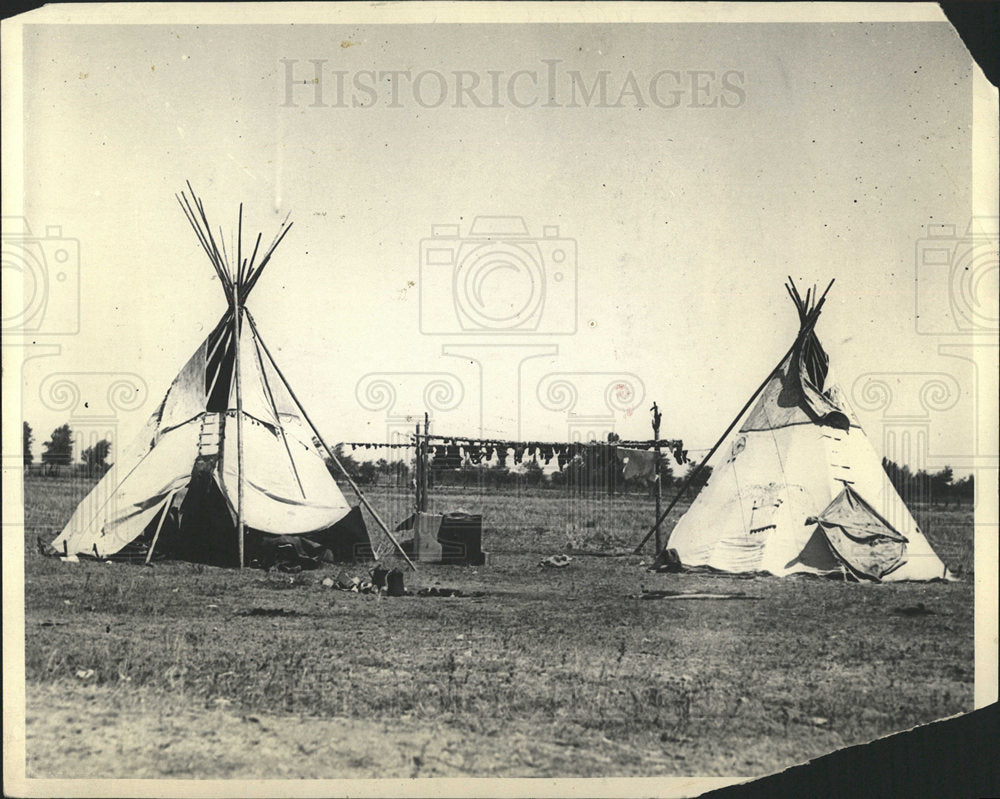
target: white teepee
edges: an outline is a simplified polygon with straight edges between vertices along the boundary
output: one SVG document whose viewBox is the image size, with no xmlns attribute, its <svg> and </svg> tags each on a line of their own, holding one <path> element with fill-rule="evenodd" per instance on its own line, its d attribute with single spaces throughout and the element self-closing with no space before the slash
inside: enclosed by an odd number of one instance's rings
<svg viewBox="0 0 1000 799">
<path fill-rule="evenodd" d="M 843 394 L 830 375 L 828 358 L 813 331 L 826 295 L 818 300 L 808 292 L 803 300 L 792 283 L 787 287 L 800 314 L 800 331 L 791 349 L 755 396 L 757 402 L 737 419 L 706 461 L 713 467 L 709 481 L 674 528 L 665 546 L 674 549 L 684 566 L 705 566 L 728 572 L 765 572 L 780 576 L 796 573 L 847 573 L 857 578 L 887 581 L 946 578 L 950 576 L 889 480 L 876 453 Z"/>
<path fill-rule="evenodd" d="M 340 466 L 311 423 L 268 351 L 245 303 L 276 248 L 291 227 L 286 221 L 258 262 L 259 234 L 250 257 L 243 256 L 241 205 L 237 251 L 228 254 L 216 246 L 202 203 L 193 193 L 177 197 L 224 287 L 229 308 L 185 365 L 134 443 L 118 456 L 114 466 L 82 502 L 52 546 L 63 555 L 111 557 L 138 541 L 148 563 L 157 545 L 179 557 L 241 567 L 248 559 L 245 549 L 270 536 L 309 536 L 324 546 L 369 544 L 360 511 L 351 507 L 328 470 L 319 446 Z M 396 547 L 395 539 L 358 490 L 359 496 Z"/>
</svg>

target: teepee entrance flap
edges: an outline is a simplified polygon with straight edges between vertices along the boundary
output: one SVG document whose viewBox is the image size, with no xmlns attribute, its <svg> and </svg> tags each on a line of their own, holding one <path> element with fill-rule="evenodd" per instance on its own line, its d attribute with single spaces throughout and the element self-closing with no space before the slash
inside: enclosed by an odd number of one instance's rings
<svg viewBox="0 0 1000 799">
<path fill-rule="evenodd" d="M 901 564 L 908 540 L 877 512 L 848 484 L 823 511 L 818 517 L 806 519 L 806 524 L 817 524 L 817 532 L 822 531 L 833 552 L 854 572 L 862 576 L 878 580 L 891 572 Z"/>
</svg>

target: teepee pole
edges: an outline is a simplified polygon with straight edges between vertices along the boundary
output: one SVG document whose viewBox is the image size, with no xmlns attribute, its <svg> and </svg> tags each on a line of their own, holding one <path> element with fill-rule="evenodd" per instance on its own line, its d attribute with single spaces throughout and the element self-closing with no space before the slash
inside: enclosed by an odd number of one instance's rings
<svg viewBox="0 0 1000 799">
<path fill-rule="evenodd" d="M 275 417 L 292 471 L 303 499 L 306 497 L 303 485 L 302 485 L 287 438 L 284 427 L 281 423 L 279 412 L 277 408 L 272 390 L 271 390 L 261 355 L 259 342 L 254 340 L 254 350 L 261 373 L 262 382 Z"/>
<path fill-rule="evenodd" d="M 240 328 L 242 309 L 239 305 L 237 297 L 238 287 L 234 284 L 233 294 L 234 308 L 234 369 L 236 384 L 237 440 L 238 499 L 237 504 L 237 527 L 239 558 L 239 567 L 243 570 L 245 559 L 244 523 L 244 449 L 240 354 Z"/>
<path fill-rule="evenodd" d="M 242 216 L 243 206 L 240 202 L 238 218 L 238 229 L 236 250 L 237 256 L 236 264 L 238 272 L 237 273 L 237 283 L 241 283 L 243 276 L 242 242 Z"/>
<path fill-rule="evenodd" d="M 420 512 L 422 509 L 421 498 L 422 474 L 421 476 L 422 454 L 422 447 L 419 422 L 415 427 L 414 439 L 415 445 L 414 472 L 415 504 L 415 512 Z"/>
<path fill-rule="evenodd" d="M 424 512 L 428 512 L 429 502 L 429 486 L 430 480 L 429 467 L 430 463 L 429 442 L 429 414 L 425 411 L 424 417 L 423 434 L 421 478 L 422 482 L 421 495 L 421 505 L 420 510 Z"/>
<path fill-rule="evenodd" d="M 261 262 L 252 276 L 247 277 L 244 295 L 248 295 L 252 291 L 269 261 L 274 251 L 292 227 L 294 223 L 289 223 L 281 232 L 280 234 L 263 257 Z"/>
<path fill-rule="evenodd" d="M 659 515 L 655 523 L 635 548 L 632 554 L 639 554 L 642 548 L 650 538 L 659 530 L 660 526 L 677 503 L 698 474 L 702 472 L 708 461 L 727 437 L 752 404 L 770 381 L 774 373 L 793 351 L 798 341 L 798 336 L 796 341 L 770 372 L 736 416 L 719 439 L 700 463 L 687 477 L 679 490 L 663 512 Z M 669 541 L 669 534 L 663 545 L 664 549 Z"/>
<path fill-rule="evenodd" d="M 164 508 L 160 517 L 149 549 L 145 561 L 146 565 L 150 564 L 162 527 L 170 509 L 176 490 L 171 491 L 167 498 Z"/>
<path fill-rule="evenodd" d="M 411 560 L 406 554 L 401 545 L 361 490 L 351 477 L 339 459 L 326 443 L 319 431 L 313 423 L 285 377 L 275 361 L 267 346 L 260 335 L 251 313 L 247 310 L 246 315 L 256 339 L 264 351 L 278 376 L 309 426 L 329 457 L 339 468 L 360 501 L 368 510 L 386 535 L 397 549 L 411 569 L 416 570 L 415 566 Z"/>
<path fill-rule="evenodd" d="M 226 291 L 230 291 L 231 287 L 224 273 L 213 249 L 195 216 L 194 212 L 185 194 L 183 192 L 177 198 L 195 233 L 212 264 Z"/>
</svg>

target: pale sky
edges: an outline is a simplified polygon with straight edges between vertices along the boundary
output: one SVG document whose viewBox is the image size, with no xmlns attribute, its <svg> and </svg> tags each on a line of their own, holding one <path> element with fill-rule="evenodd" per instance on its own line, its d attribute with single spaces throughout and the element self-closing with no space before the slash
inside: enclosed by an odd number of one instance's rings
<svg viewBox="0 0 1000 799">
<path fill-rule="evenodd" d="M 855 380 L 874 372 L 899 393 L 891 412 L 914 407 L 929 420 L 929 468 L 975 453 L 973 376 L 970 363 L 939 353 L 939 345 L 965 338 L 917 333 L 917 300 L 933 313 L 947 306 L 947 280 L 915 262 L 929 225 L 953 224 L 964 237 L 972 208 L 972 61 L 947 23 L 593 25 L 34 26 L 25 32 L 25 216 L 37 241 L 55 224 L 79 244 L 79 334 L 37 339 L 61 345 L 60 353 L 25 364 L 25 414 L 40 443 L 70 412 L 39 399 L 53 373 L 134 373 L 144 382 L 144 401 L 112 421 L 124 441 L 131 439 L 225 307 L 219 284 L 174 198 L 190 178 L 215 227 L 235 235 L 237 206 L 244 202 L 245 243 L 262 230 L 267 243 L 288 211 L 294 224 L 248 303 L 266 341 L 326 440 L 385 440 L 388 415 L 422 414 L 424 386 L 442 372 L 458 392 L 453 408 L 434 412 L 437 433 L 563 440 L 589 425 L 633 438 L 650 437 L 648 408 L 655 399 L 664 413 L 663 436 L 682 437 L 692 449 L 708 448 L 793 341 L 798 317 L 781 284 L 789 273 L 805 288 L 837 279 L 817 329 L 841 383 L 880 452 L 885 410 L 856 401 Z M 559 231 L 537 247 L 545 298 L 535 335 L 463 334 L 454 317 L 453 266 L 425 263 L 433 225 L 456 225 L 464 238 L 474 217 L 522 216 L 532 237 Z M 365 400 L 364 375 L 406 372 L 391 410 Z M 532 288 L 508 270 L 485 278 L 486 302 L 516 301 Z M 939 375 L 959 392 L 954 402 L 921 411 L 919 374 Z M 572 101 L 580 80 L 589 89 L 603 72 L 609 90 L 603 108 Z M 316 84 L 294 84 L 289 108 L 285 58 L 297 81 L 311 79 L 318 59 L 325 107 L 313 107 Z M 607 385 L 636 385 L 640 397 L 617 405 L 605 403 Z M 556 400 L 560 382 L 572 383 L 580 395 L 572 419 Z M 458 99 L 458 81 L 478 82 L 480 106 Z M 84 377 L 83 401 L 114 378 Z M 73 276 L 54 303 L 72 304 Z M 553 261 L 555 249 L 571 253 L 564 269 Z M 393 108 L 391 71 L 402 71 Z M 546 92 L 549 69 L 556 70 L 555 95 Z M 338 72 L 349 92 L 338 107 Z M 447 345 L 463 345 L 462 356 L 442 354 Z"/>
</svg>

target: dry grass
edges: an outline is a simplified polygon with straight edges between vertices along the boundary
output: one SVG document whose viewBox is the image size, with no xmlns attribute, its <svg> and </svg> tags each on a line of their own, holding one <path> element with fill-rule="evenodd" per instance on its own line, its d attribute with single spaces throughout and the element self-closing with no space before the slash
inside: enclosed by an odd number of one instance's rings
<svg viewBox="0 0 1000 799">
<path fill-rule="evenodd" d="M 639 567 L 641 557 L 577 558 L 565 570 L 542 570 L 537 555 L 566 549 L 568 520 L 584 547 L 622 548 L 635 541 L 650 512 L 634 498 L 565 510 L 546 493 L 442 499 L 443 504 L 486 513 L 485 549 L 497 554 L 486 568 L 425 567 L 406 577 L 411 590 L 435 583 L 486 593 L 479 598 L 383 598 L 338 592 L 321 586 L 322 572 L 291 576 L 165 562 L 152 568 L 122 564 L 65 564 L 36 554 L 33 535 L 66 519 L 81 490 L 45 480 L 27 484 L 26 593 L 30 765 L 34 776 L 74 775 L 81 758 L 54 755 L 44 742 L 61 734 L 59 706 L 75 696 L 84 717 L 103 720 L 78 743 L 84 748 L 128 734 L 121 717 L 134 713 L 183 714 L 194 737 L 241 727 L 219 723 L 219 712 L 267 717 L 275 728 L 304 717 L 310 730 L 343 723 L 372 746 L 332 750 L 324 766 L 288 743 L 292 773 L 334 777 L 477 773 L 501 776 L 753 775 L 972 707 L 973 588 L 969 582 L 887 586 L 837 583 L 814 579 L 743 579 L 697 575 L 652 575 Z M 955 564 L 971 563 L 971 512 L 928 510 L 932 540 Z M 108 777 L 156 767 L 157 735 L 147 730 L 147 744 L 90 751 Z M 199 760 L 187 766 L 192 777 L 256 775 L 259 764 L 235 733 L 228 754 L 211 767 Z M 747 595 L 730 601 L 644 601 L 633 598 L 644 587 Z M 893 610 L 923 602 L 931 615 L 899 616 Z M 185 767 L 172 762 L 157 773 L 183 774 Z"/>
</svg>

